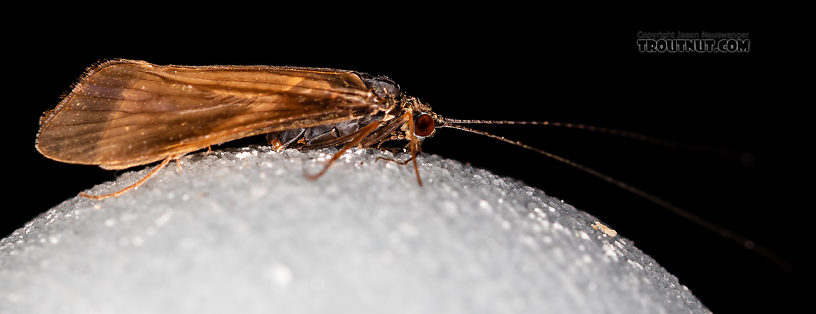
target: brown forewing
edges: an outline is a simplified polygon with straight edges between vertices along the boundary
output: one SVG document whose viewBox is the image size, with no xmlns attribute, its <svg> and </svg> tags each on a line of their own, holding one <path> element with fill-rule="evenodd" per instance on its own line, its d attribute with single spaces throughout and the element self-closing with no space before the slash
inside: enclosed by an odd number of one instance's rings
<svg viewBox="0 0 816 314">
<path fill-rule="evenodd" d="M 384 110 L 387 105 L 373 95 L 358 75 L 350 71 L 327 69 L 261 66 L 159 66 L 140 61 L 116 60 L 103 63 L 90 69 L 73 91 L 62 100 L 58 106 L 43 117 L 37 140 L 37 148 L 43 155 L 62 162 L 97 165 L 107 169 L 122 169 L 197 150 L 212 145 L 252 135 L 339 122 Z"/>
</svg>

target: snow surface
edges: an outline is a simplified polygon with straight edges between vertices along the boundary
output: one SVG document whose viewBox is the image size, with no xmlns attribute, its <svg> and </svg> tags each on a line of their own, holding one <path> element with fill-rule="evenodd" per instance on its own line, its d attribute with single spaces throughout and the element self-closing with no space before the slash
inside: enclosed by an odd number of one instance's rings
<svg viewBox="0 0 816 314">
<path fill-rule="evenodd" d="M 418 158 L 424 186 L 418 187 L 412 166 L 373 160 L 378 156 L 395 157 L 389 152 L 351 149 L 318 181 L 307 181 L 303 172 L 317 173 L 336 149 L 308 152 L 257 147 L 195 154 L 182 158 L 180 170 L 172 163 L 140 187 L 115 198 L 98 201 L 76 197 L 54 207 L 0 242 L 0 313 L 664 313 L 709 312 L 677 279 L 632 245 L 630 241 L 601 228 L 597 219 L 522 183 L 431 154 Z M 92 194 L 110 193 L 138 180 L 153 167 L 124 173 L 114 182 L 102 183 L 88 192 Z"/>
</svg>

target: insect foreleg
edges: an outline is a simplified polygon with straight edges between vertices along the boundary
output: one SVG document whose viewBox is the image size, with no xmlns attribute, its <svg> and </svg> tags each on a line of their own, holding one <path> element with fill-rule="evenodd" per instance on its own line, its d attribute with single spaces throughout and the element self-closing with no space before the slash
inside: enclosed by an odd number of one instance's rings
<svg viewBox="0 0 816 314">
<path fill-rule="evenodd" d="M 412 117 L 412 113 L 410 110 L 402 116 L 407 116 L 407 120 L 409 129 L 410 137 L 410 143 L 411 159 L 413 163 L 415 172 L 419 186 L 421 187 L 422 183 L 416 159 L 417 153 L 419 149 L 419 141 L 415 134 L 415 130 L 414 121 Z"/>
</svg>

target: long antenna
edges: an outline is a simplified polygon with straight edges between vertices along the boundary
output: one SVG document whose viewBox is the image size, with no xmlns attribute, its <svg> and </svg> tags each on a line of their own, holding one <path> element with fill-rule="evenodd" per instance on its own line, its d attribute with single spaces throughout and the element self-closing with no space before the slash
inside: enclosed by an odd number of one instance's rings
<svg viewBox="0 0 816 314">
<path fill-rule="evenodd" d="M 597 126 L 577 123 L 572 123 L 552 121 L 522 121 L 498 120 L 454 119 L 439 117 L 442 122 L 458 125 L 467 124 L 494 124 L 517 125 L 525 125 L 548 126 L 553 127 L 584 130 L 594 132 L 604 133 L 615 136 L 619 136 L 673 149 L 720 155 L 730 159 L 743 160 L 748 154 L 728 148 L 690 145 L 676 142 L 635 132 L 611 128 Z"/>
<path fill-rule="evenodd" d="M 588 167 L 568 159 L 529 145 L 500 136 L 455 124 L 455 121 L 479 121 L 477 120 L 458 120 L 442 118 L 439 128 L 451 128 L 488 137 L 536 152 L 567 165 L 571 166 L 594 176 L 643 198 L 673 213 L 725 238 L 743 246 L 747 249 L 753 251 L 769 260 L 788 273 L 792 272 L 792 265 L 768 249 L 755 243 L 748 238 L 726 228 L 720 226 L 673 204 L 661 198 Z M 500 124 L 535 124 L 530 122 L 514 123 L 503 123 L 511 121 L 496 121 Z"/>
</svg>

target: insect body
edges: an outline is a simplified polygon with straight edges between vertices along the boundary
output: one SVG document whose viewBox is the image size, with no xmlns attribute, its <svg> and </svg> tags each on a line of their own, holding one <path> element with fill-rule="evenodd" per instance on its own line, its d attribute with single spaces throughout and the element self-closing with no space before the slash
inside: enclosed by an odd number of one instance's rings
<svg viewBox="0 0 816 314">
<path fill-rule="evenodd" d="M 434 115 L 427 106 L 401 92 L 398 85 L 388 78 L 352 71 L 331 69 L 263 66 L 160 66 L 141 61 L 113 60 L 92 67 L 71 92 L 57 106 L 42 117 L 36 147 L 44 156 L 61 162 L 96 165 L 106 169 L 122 169 L 173 158 L 217 144 L 254 135 L 265 134 L 280 147 L 293 146 L 304 149 L 346 145 L 332 161 L 352 146 L 370 147 L 391 140 L 409 140 L 413 158 L 418 150 L 421 139 L 434 133 Z M 414 125 L 423 126 L 415 130 Z"/>
</svg>

